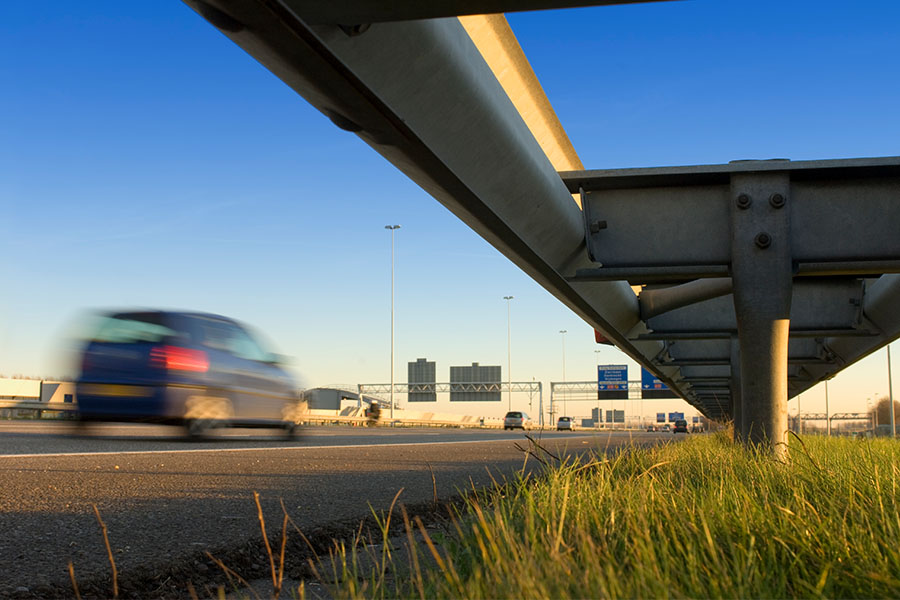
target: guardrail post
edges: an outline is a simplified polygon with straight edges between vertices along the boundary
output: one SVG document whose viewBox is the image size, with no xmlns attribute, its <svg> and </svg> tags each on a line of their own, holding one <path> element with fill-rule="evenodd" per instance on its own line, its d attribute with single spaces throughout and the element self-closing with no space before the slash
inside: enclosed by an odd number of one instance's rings
<svg viewBox="0 0 900 600">
<path fill-rule="evenodd" d="M 766 447 L 777 457 L 786 458 L 785 436 L 787 429 L 787 388 L 788 344 L 792 290 L 792 267 L 790 241 L 790 182 L 788 173 L 733 174 L 731 182 L 732 270 L 735 309 L 740 350 L 741 418 L 747 429 L 743 436 L 744 443 Z"/>
</svg>

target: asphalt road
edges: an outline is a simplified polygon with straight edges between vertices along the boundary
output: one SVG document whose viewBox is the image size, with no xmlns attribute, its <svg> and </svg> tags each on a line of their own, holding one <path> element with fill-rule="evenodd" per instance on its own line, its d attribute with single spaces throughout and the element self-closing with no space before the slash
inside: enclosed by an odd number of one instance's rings
<svg viewBox="0 0 900 600">
<path fill-rule="evenodd" d="M 100 426 L 89 435 L 72 436 L 62 423 L 2 422 L 0 432 L 0 596 L 48 595 L 50 589 L 71 590 L 67 564 L 72 561 L 78 581 L 96 581 L 110 573 L 101 531 L 91 506 L 96 505 L 107 527 L 120 578 L 131 572 L 163 571 L 208 552 L 223 553 L 261 537 L 253 492 L 258 491 L 271 532 L 280 531 L 282 500 L 292 518 L 305 533 L 364 518 L 372 510 L 386 510 L 401 487 L 400 502 L 413 506 L 433 499 L 432 469 L 438 498 L 448 499 L 467 487 L 487 485 L 522 468 L 524 455 L 514 444 L 528 445 L 522 433 L 484 430 L 312 427 L 297 440 L 286 441 L 266 432 L 236 430 L 202 442 L 189 441 L 169 429 L 145 426 Z M 650 444 L 672 439 L 671 434 L 617 434 L 534 432 L 553 452 L 612 451 L 631 443 Z"/>
</svg>

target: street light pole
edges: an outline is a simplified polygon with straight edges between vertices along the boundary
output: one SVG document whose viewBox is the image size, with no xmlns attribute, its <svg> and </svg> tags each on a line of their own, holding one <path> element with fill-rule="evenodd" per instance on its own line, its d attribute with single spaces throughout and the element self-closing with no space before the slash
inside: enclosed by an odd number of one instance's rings
<svg viewBox="0 0 900 600">
<path fill-rule="evenodd" d="M 565 335 L 567 332 L 567 330 L 560 330 L 559 333 L 562 334 L 562 364 L 563 384 L 567 383 L 566 382 L 566 368 L 565 345 Z M 563 409 L 564 415 L 567 415 L 566 401 L 566 397 L 564 394 L 563 399 Z"/>
<path fill-rule="evenodd" d="M 599 396 L 599 365 L 601 350 L 595 350 L 595 354 L 597 355 L 596 364 L 597 362 L 597 368 L 596 372 L 598 379 L 598 389 L 597 412 L 597 420 L 595 425 L 598 429 L 603 421 L 601 412 L 601 408 Z"/>
<path fill-rule="evenodd" d="M 504 296 L 503 299 L 507 301 L 508 317 L 507 321 L 508 323 L 508 410 L 511 411 L 511 391 L 512 393 L 511 384 L 511 340 L 510 301 L 515 298 L 511 296 Z"/>
<path fill-rule="evenodd" d="M 892 387 L 891 365 L 890 346 L 890 342 L 887 346 L 888 378 L 889 388 L 889 409 L 890 415 L 891 437 L 896 437 L 895 418 L 893 402 Z"/>
<path fill-rule="evenodd" d="M 390 416 L 393 421 L 394 415 L 394 329 L 394 318 L 395 314 L 394 299 L 395 276 L 394 269 L 394 259 L 395 255 L 394 234 L 395 230 L 400 228 L 400 225 L 386 225 L 385 228 L 391 231 L 391 355 L 390 378 Z"/>
<path fill-rule="evenodd" d="M 876 431 L 879 424 L 878 419 L 877 409 L 878 405 L 878 392 L 872 394 L 873 413 L 874 421 L 874 428 Z"/>
<path fill-rule="evenodd" d="M 867 398 L 866 402 L 867 408 L 871 413 L 870 421 L 874 436 L 874 432 L 876 425 L 876 410 L 872 407 L 874 406 L 871 398 Z"/>
</svg>

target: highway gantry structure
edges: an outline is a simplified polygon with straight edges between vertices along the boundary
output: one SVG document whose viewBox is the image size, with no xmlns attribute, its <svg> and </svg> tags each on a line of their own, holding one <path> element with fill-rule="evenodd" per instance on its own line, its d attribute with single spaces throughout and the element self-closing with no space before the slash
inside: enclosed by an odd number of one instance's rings
<svg viewBox="0 0 900 600">
<path fill-rule="evenodd" d="M 794 162 L 782 160 L 736 162 L 708 166 L 586 171 L 502 15 L 485 13 L 625 2 L 492 1 L 380 2 L 360 0 L 336 3 L 295 0 L 184 0 L 189 6 L 285 82 L 342 129 L 355 133 L 619 348 L 710 418 L 735 420 L 736 437 L 784 453 L 787 400 L 900 336 L 900 238 L 894 233 L 900 220 L 900 158 Z M 638 296 L 630 284 L 644 286 Z"/>
</svg>

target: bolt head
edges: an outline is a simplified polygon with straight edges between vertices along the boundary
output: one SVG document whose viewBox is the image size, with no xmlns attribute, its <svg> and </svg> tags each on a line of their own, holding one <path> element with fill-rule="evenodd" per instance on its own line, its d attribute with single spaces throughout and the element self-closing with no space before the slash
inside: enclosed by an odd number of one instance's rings
<svg viewBox="0 0 900 600">
<path fill-rule="evenodd" d="M 772 242 L 772 238 L 768 233 L 764 232 L 759 232 L 756 236 L 754 240 L 756 246 L 762 249 L 768 248 Z"/>
<path fill-rule="evenodd" d="M 777 209 L 781 208 L 785 205 L 786 201 L 785 197 L 779 193 L 774 193 L 769 199 L 771 206 Z"/>
<path fill-rule="evenodd" d="M 737 196 L 736 203 L 737 207 L 741 209 L 745 209 L 749 208 L 752 203 L 752 200 L 750 196 L 742 193 Z"/>
</svg>

